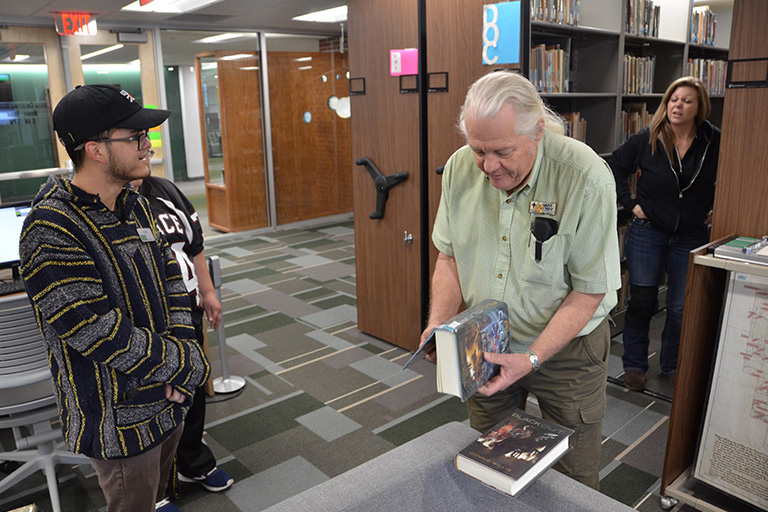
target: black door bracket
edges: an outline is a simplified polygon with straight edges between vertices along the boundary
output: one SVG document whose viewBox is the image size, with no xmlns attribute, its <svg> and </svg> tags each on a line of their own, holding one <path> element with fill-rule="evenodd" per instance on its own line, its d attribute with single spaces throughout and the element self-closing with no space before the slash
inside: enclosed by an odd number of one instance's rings
<svg viewBox="0 0 768 512">
<path fill-rule="evenodd" d="M 376 210 L 369 215 L 369 219 L 382 219 L 384 214 L 385 206 L 389 193 L 389 189 L 401 182 L 407 179 L 408 175 L 407 171 L 402 171 L 386 176 L 384 176 L 374 163 L 367 156 L 356 160 L 356 164 L 360 166 L 364 166 L 374 182 L 377 194 L 376 206 Z"/>
</svg>

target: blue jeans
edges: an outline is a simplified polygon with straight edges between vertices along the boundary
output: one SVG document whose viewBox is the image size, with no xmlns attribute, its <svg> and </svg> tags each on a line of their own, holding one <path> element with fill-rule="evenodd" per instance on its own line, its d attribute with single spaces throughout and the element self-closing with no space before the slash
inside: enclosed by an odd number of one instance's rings
<svg viewBox="0 0 768 512">
<path fill-rule="evenodd" d="M 626 236 L 625 251 L 628 267 L 630 287 L 630 299 L 623 333 L 624 353 L 622 357 L 624 370 L 637 370 L 646 373 L 648 366 L 649 325 L 655 309 L 656 299 L 665 269 L 667 274 L 666 320 L 662 335 L 662 345 L 660 355 L 661 371 L 668 375 L 676 372 L 690 251 L 707 243 L 709 239 L 708 227 L 702 222 L 699 229 L 686 233 L 675 233 L 657 228 L 649 220 L 633 217 Z"/>
</svg>

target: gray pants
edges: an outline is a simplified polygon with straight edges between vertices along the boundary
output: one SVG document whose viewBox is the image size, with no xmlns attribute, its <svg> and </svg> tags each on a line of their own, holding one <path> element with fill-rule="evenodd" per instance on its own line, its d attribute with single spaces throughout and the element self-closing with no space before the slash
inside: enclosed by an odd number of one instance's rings
<svg viewBox="0 0 768 512">
<path fill-rule="evenodd" d="M 574 339 L 553 357 L 541 365 L 539 370 L 526 376 L 508 388 L 488 397 L 476 393 L 467 401 L 471 427 L 484 433 L 517 408 L 524 409 L 528 393 L 532 393 L 537 397 L 543 418 L 574 430 L 570 443 L 571 449 L 554 468 L 596 490 L 599 486 L 600 452 L 602 440 L 602 423 L 606 406 L 607 366 L 610 348 L 610 332 L 608 321 L 604 320 L 592 333 Z"/>
<path fill-rule="evenodd" d="M 164 498 L 177 446 L 184 427 L 179 425 L 164 442 L 145 452 L 135 456 L 119 459 L 104 460 L 90 459 L 98 478 L 99 484 L 106 497 L 107 505 L 107 512 L 154 512 L 156 503 Z"/>
</svg>

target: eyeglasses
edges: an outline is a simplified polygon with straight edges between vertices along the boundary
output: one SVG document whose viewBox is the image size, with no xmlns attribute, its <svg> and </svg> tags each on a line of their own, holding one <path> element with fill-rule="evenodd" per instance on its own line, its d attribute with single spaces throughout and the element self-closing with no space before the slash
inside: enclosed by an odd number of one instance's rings
<svg viewBox="0 0 768 512">
<path fill-rule="evenodd" d="M 140 152 L 149 140 L 148 132 L 146 131 L 134 136 L 121 138 L 101 139 L 93 139 L 92 142 L 104 142 L 127 141 L 137 141 L 138 143 L 137 148 Z M 76 150 L 84 146 L 84 144 L 78 148 L 75 148 Z"/>
</svg>

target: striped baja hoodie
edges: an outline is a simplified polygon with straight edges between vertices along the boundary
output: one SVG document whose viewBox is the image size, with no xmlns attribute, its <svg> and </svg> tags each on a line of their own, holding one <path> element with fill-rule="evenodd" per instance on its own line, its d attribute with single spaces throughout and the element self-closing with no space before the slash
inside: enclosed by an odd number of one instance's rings
<svg viewBox="0 0 768 512">
<path fill-rule="evenodd" d="M 188 295 L 172 251 L 158 230 L 147 201 L 128 184 L 118 197 L 115 211 L 110 211 L 98 198 L 57 177 L 51 177 L 39 192 L 25 221 L 20 241 L 21 273 L 49 353 L 49 361 L 58 403 L 62 431 L 69 449 L 96 459 L 110 459 L 135 456 L 161 443 L 183 420 L 196 389 L 208 376 L 210 369 L 206 356 L 195 342 L 191 321 Z M 187 396 L 183 405 L 165 399 L 165 384 L 169 384 Z"/>
</svg>

